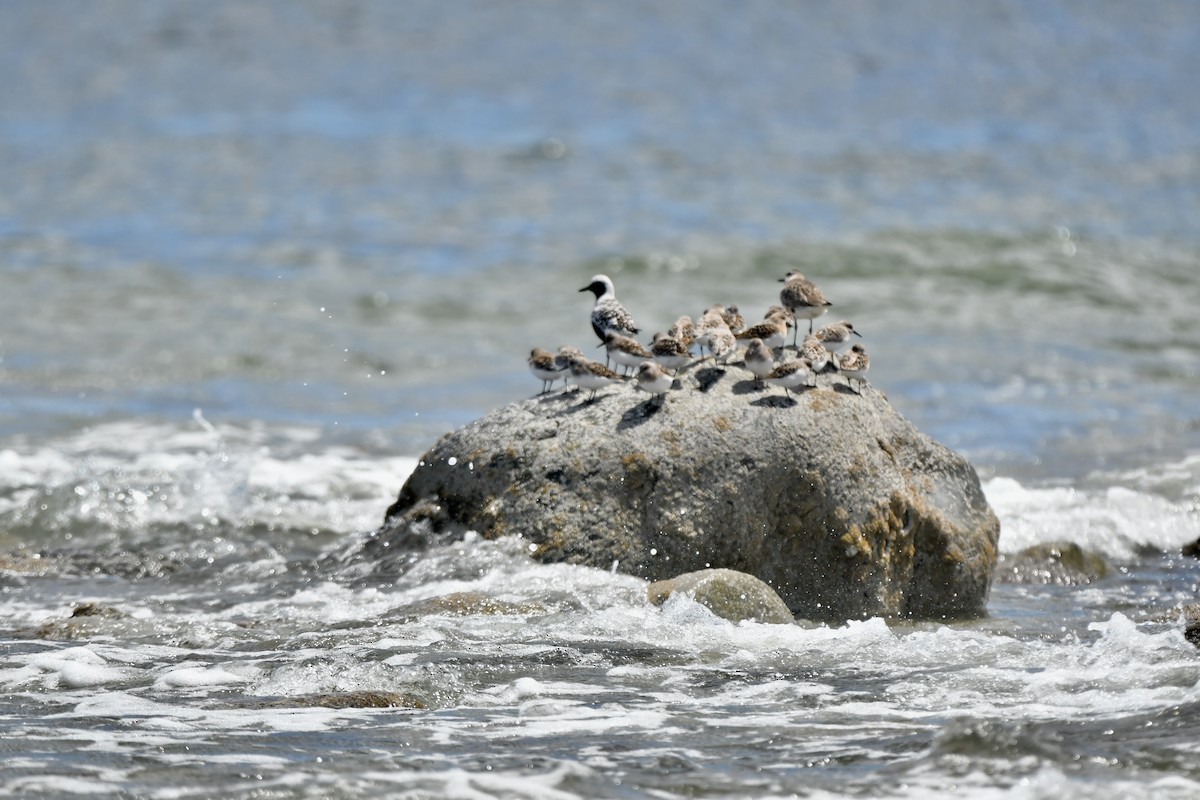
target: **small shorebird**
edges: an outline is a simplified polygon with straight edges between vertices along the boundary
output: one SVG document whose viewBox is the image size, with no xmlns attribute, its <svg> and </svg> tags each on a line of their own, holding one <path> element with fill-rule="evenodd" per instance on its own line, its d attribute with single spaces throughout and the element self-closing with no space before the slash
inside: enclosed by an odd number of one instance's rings
<svg viewBox="0 0 1200 800">
<path fill-rule="evenodd" d="M 560 370 L 564 370 L 569 377 L 570 360 L 575 357 L 584 358 L 582 351 L 573 346 L 565 345 L 561 345 L 555 357 L 556 364 Z"/>
<path fill-rule="evenodd" d="M 580 289 L 580 292 L 591 291 L 596 297 L 590 319 L 594 332 L 603 341 L 606 332 L 613 331 L 626 336 L 632 336 L 639 332 L 632 317 L 616 298 L 613 282 L 606 274 L 594 275 L 588 285 Z"/>
<path fill-rule="evenodd" d="M 751 338 L 744 356 L 745 367 L 755 376 L 755 382 L 761 386 L 763 379 L 775 368 L 773 350 L 760 338 Z"/>
<path fill-rule="evenodd" d="M 826 313 L 832 304 L 826 300 L 820 289 L 798 272 L 790 271 L 781 281 L 784 285 L 780 292 L 780 303 L 792 313 L 796 321 L 796 332 L 798 336 L 799 321 L 806 318 L 810 323 L 810 334 L 813 329 L 813 320 Z"/>
<path fill-rule="evenodd" d="M 650 349 L 653 359 L 661 366 L 675 372 L 689 365 L 693 359 L 686 345 L 681 340 L 658 331 L 654 336 Z"/>
<path fill-rule="evenodd" d="M 790 316 L 775 315 L 744 330 L 734 335 L 738 340 L 761 339 L 766 346 L 773 349 L 783 347 L 786 343 L 786 334 L 789 328 Z"/>
<path fill-rule="evenodd" d="M 860 344 L 856 344 L 851 347 L 850 351 L 841 355 L 837 361 L 840 372 L 847 378 L 847 387 L 852 379 L 860 383 L 865 383 L 865 375 L 869 368 L 869 359 L 864 347 Z"/>
<path fill-rule="evenodd" d="M 588 402 L 594 402 L 598 390 L 607 386 L 622 382 L 623 378 L 612 370 L 598 363 L 582 357 L 573 357 L 570 362 L 570 372 L 577 385 L 582 389 L 590 390 L 591 392 Z"/>
<path fill-rule="evenodd" d="M 604 343 L 609 359 L 625 368 L 636 367 L 645 361 L 652 358 L 652 353 L 631 337 L 619 334 L 614 331 L 609 331 L 605 334 Z"/>
<path fill-rule="evenodd" d="M 775 316 L 785 316 L 791 325 L 795 325 L 795 318 L 791 311 L 780 305 L 776 304 L 770 306 L 765 313 L 763 317 L 764 320 L 769 319 Z"/>
<path fill-rule="evenodd" d="M 802 384 L 807 384 L 811 376 L 810 365 L 804 359 L 797 359 L 781 364 L 764 377 L 764 381 L 769 384 L 783 387 L 790 397 L 790 390 Z"/>
<path fill-rule="evenodd" d="M 653 396 L 657 404 L 661 405 L 665 396 L 666 392 L 670 390 L 673 384 L 673 378 L 658 364 L 653 361 L 644 361 L 639 365 L 636 377 L 636 384 L 638 388 L 648 392 Z"/>
<path fill-rule="evenodd" d="M 743 317 L 740 313 L 737 306 L 732 304 L 725 307 L 725 310 L 722 316 L 726 324 L 735 335 L 745 328 L 745 321 Z"/>
<path fill-rule="evenodd" d="M 708 338 L 709 346 L 714 362 L 722 365 L 726 364 L 736 351 L 736 341 L 733 334 L 727 326 L 722 325 L 710 331 Z"/>
<path fill-rule="evenodd" d="M 554 354 L 542 348 L 535 348 L 531 350 L 528 362 L 531 373 L 543 382 L 542 391 L 538 394 L 544 394 L 548 392 L 555 381 L 562 379 L 565 381 L 565 364 L 560 366 Z"/>
<path fill-rule="evenodd" d="M 679 341 L 685 349 L 690 347 L 694 342 L 696 333 L 696 329 L 691 317 L 687 315 L 682 315 L 676 321 L 667 331 L 668 336 Z"/>
<path fill-rule="evenodd" d="M 809 334 L 802 342 L 798 349 L 799 356 L 808 361 L 814 374 L 821 373 L 834 357 L 814 334 Z"/>
<path fill-rule="evenodd" d="M 824 326 L 812 334 L 830 353 L 839 353 L 851 344 L 851 336 L 857 336 L 861 338 L 861 334 L 856 331 L 851 323 L 843 320 L 837 323 Z"/>
<path fill-rule="evenodd" d="M 713 355 L 715 360 L 726 361 L 737 344 L 724 319 L 725 307 L 719 304 L 715 304 L 706 309 L 695 326 L 695 343 L 701 348 L 701 354 L 706 347 Z"/>
</svg>

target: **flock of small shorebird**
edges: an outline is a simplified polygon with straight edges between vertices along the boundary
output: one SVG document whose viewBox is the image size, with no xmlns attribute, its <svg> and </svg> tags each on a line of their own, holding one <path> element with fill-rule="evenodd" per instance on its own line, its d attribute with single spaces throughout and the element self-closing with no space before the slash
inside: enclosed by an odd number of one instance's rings
<svg viewBox="0 0 1200 800">
<path fill-rule="evenodd" d="M 814 375 L 834 370 L 850 381 L 863 381 L 870 362 L 862 344 L 852 344 L 852 337 L 861 336 L 849 321 L 842 321 L 813 330 L 814 321 L 832 307 L 819 288 L 798 272 L 789 272 L 781 281 L 780 304 L 769 307 L 762 321 L 747 327 L 736 306 L 712 305 L 695 322 L 687 315 L 682 316 L 665 332 L 656 332 L 647 347 L 633 337 L 639 332 L 633 319 L 617 299 L 611 278 L 599 273 L 580 292 L 590 291 L 596 296 L 590 323 L 608 353 L 605 365 L 586 358 L 578 348 L 563 345 L 556 354 L 542 348 L 533 348 L 527 361 L 533 375 L 543 381 L 542 395 L 549 391 L 557 380 L 572 380 L 582 389 L 591 390 L 590 403 L 601 388 L 627 380 L 632 368 L 637 387 L 650 393 L 660 405 L 678 373 L 709 359 L 723 367 L 741 353 L 741 364 L 754 376 L 756 383 L 783 387 L 788 394 L 801 385 L 814 385 Z M 809 321 L 809 334 L 799 342 L 798 321 Z M 620 374 L 609 367 L 615 363 L 627 374 Z M 789 329 L 793 333 L 790 347 L 787 343 Z"/>
</svg>

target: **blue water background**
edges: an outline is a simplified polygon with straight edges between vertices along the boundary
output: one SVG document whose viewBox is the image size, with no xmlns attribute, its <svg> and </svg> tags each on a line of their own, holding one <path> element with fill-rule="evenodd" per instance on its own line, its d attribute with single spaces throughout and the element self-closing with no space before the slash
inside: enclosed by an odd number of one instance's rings
<svg viewBox="0 0 1200 800">
<path fill-rule="evenodd" d="M 1071 475 L 1163 450 L 1187 452 L 1196 443 L 1197 255 L 1200 188 L 1200 30 L 1192 3 L 707 2 L 571 4 L 6 2 L 0 53 L 0 274 L 4 274 L 0 436 L 37 438 L 117 418 L 189 419 L 195 407 L 221 421 L 311 425 L 357 446 L 418 454 L 438 434 L 537 388 L 523 368 L 528 347 L 587 343 L 586 299 L 575 292 L 594 271 L 608 271 L 649 332 L 713 302 L 740 302 L 751 314 L 773 301 L 774 280 L 790 267 L 807 271 L 869 337 L 875 382 L 921 425 L 979 461 Z"/>
</svg>

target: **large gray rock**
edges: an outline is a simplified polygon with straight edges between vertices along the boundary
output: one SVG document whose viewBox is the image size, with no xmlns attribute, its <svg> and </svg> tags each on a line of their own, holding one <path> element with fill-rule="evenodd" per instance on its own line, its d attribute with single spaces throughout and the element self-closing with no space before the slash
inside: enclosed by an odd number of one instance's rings
<svg viewBox="0 0 1200 800">
<path fill-rule="evenodd" d="M 782 389 L 759 389 L 740 366 L 725 369 L 697 368 L 680 379 L 660 406 L 629 383 L 602 390 L 592 403 L 588 393 L 570 388 L 514 403 L 441 438 L 422 458 L 386 515 L 385 524 L 359 552 L 382 572 L 403 570 L 415 551 L 436 540 L 474 529 L 485 538 L 519 536 L 528 541 L 532 558 L 611 568 L 656 581 L 694 570 L 722 567 L 744 571 L 770 584 L 799 617 L 831 621 L 880 615 L 933 619 L 983 614 L 996 561 L 999 526 L 970 463 L 914 428 L 869 384 L 855 393 L 839 375 L 819 375 L 818 386 L 787 396 Z"/>
</svg>

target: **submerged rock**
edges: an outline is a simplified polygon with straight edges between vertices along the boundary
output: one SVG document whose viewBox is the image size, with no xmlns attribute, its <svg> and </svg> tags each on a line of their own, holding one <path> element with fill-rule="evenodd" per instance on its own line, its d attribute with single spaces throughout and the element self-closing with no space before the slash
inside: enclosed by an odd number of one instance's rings
<svg viewBox="0 0 1200 800">
<path fill-rule="evenodd" d="M 115 629 L 125 627 L 125 623 L 131 621 L 127 614 L 116 608 L 93 602 L 86 601 L 73 604 L 69 617 L 52 619 L 44 622 L 35 628 L 24 628 L 17 631 L 18 636 L 60 641 L 81 640 L 112 634 Z"/>
<path fill-rule="evenodd" d="M 180 562 L 168 556 L 148 551 L 132 549 L 111 552 L 25 553 L 0 553 L 0 573 L 18 576 L 43 577 L 57 575 L 66 576 L 107 575 L 131 580 L 165 577 L 180 568 Z"/>
<path fill-rule="evenodd" d="M 430 598 L 398 608 L 388 614 L 389 619 L 418 619 L 433 615 L 473 616 L 478 615 L 522 615 L 547 613 L 546 607 L 537 603 L 514 603 L 505 601 L 476 592 L 457 592 Z"/>
<path fill-rule="evenodd" d="M 1002 557 L 997 574 L 997 580 L 1008 583 L 1072 585 L 1089 584 L 1106 576 L 1109 568 L 1102 556 L 1083 549 L 1077 544 L 1069 542 L 1057 542 L 1037 545 L 1027 548 L 1016 554 Z"/>
<path fill-rule="evenodd" d="M 817 375 L 817 386 L 788 393 L 757 387 L 747 372 L 733 365 L 726 370 L 700 368 L 684 375 L 660 402 L 624 383 L 602 391 L 592 403 L 587 392 L 568 389 L 514 403 L 443 437 L 422 458 L 386 515 L 384 526 L 354 556 L 373 560 L 378 573 L 406 570 L 413 550 L 473 529 L 485 538 L 523 536 L 534 559 L 610 568 L 656 581 L 699 569 L 723 567 L 754 575 L 774 588 L 793 613 L 809 619 L 835 621 L 880 615 L 935 619 L 983 613 L 996 561 L 999 526 L 970 463 L 917 430 L 868 384 L 856 392 L 839 375 Z"/>
<path fill-rule="evenodd" d="M 427 705 L 421 700 L 411 695 L 391 691 L 359 690 L 360 691 L 322 693 L 298 696 L 262 701 L 258 706 L 264 708 L 302 708 L 357 709 L 396 708 L 411 709 L 424 709 Z"/>
<path fill-rule="evenodd" d="M 1195 646 L 1200 647 L 1200 603 L 1186 603 L 1164 612 L 1160 612 L 1147 616 L 1145 621 L 1177 627 L 1181 625 L 1183 635 L 1188 642 Z"/>
<path fill-rule="evenodd" d="M 648 587 L 648 600 L 659 606 L 676 593 L 690 594 L 696 602 L 706 607 L 719 617 L 734 622 L 749 620 L 765 623 L 788 624 L 795 622 L 790 609 L 770 586 L 749 574 L 727 569 L 708 569 L 683 574 L 674 578 L 653 582 Z"/>
</svg>

